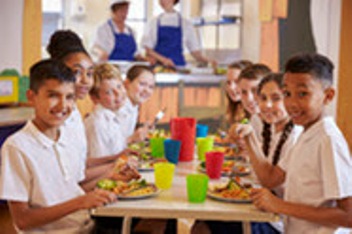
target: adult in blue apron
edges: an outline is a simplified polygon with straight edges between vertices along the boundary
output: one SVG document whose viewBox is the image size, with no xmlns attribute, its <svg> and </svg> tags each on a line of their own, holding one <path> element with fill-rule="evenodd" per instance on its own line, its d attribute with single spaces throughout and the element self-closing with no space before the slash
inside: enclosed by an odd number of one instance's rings
<svg viewBox="0 0 352 234">
<path fill-rule="evenodd" d="M 109 20 L 109 26 L 110 26 L 115 39 L 115 46 L 109 56 L 109 60 L 123 60 L 132 61 L 134 60 L 134 56 L 137 49 L 137 45 L 132 32 L 131 28 L 127 27 L 129 34 L 127 34 L 123 32 L 118 33 L 114 31 L 114 27 L 112 22 L 113 21 Z"/>
<path fill-rule="evenodd" d="M 178 25 L 174 26 L 162 26 L 160 23 L 160 17 L 158 18 L 157 25 L 157 43 L 154 49 L 156 52 L 172 60 L 176 66 L 182 66 L 186 65 L 185 59 L 183 55 L 183 43 L 182 24 L 182 17 L 178 13 Z"/>
</svg>

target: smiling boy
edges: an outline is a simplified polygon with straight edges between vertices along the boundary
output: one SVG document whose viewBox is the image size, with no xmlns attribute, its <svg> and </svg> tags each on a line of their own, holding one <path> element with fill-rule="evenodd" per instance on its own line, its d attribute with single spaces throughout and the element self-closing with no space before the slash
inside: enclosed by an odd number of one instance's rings
<svg viewBox="0 0 352 234">
<path fill-rule="evenodd" d="M 74 103 L 74 74 L 65 65 L 53 60 L 43 60 L 32 66 L 30 72 L 30 88 L 27 92 L 28 100 L 35 110 L 35 118 L 28 122 L 23 129 L 8 138 L 2 149 L 2 161 L 0 179 L 0 198 L 8 201 L 14 225 L 24 233 L 48 233 L 52 232 L 69 233 L 88 233 L 92 226 L 92 222 L 86 209 L 101 206 L 114 200 L 114 195 L 106 191 L 99 190 L 85 194 L 78 183 L 84 179 L 85 166 L 82 159 L 86 155 L 81 155 L 70 136 L 61 126 L 71 113 Z"/>
</svg>

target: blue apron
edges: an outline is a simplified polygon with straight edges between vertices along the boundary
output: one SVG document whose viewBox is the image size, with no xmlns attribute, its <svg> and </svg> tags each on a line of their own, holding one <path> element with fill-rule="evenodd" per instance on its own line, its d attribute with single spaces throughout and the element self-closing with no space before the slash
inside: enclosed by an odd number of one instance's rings
<svg viewBox="0 0 352 234">
<path fill-rule="evenodd" d="M 127 27 L 129 31 L 129 35 L 122 32 L 123 33 L 115 33 L 115 31 L 111 20 L 109 20 L 108 23 L 110 26 L 115 38 L 115 46 L 110 55 L 109 56 L 109 60 L 122 60 L 133 61 L 135 52 L 136 52 L 137 46 L 132 34 L 132 30 L 128 27 Z"/>
<path fill-rule="evenodd" d="M 183 66 L 187 64 L 186 63 L 183 55 L 182 30 L 182 19 L 180 15 L 178 13 L 178 19 L 179 26 L 161 26 L 160 23 L 160 17 L 158 18 L 157 25 L 157 42 L 155 47 L 154 50 L 160 54 L 172 60 L 175 64 L 179 66 Z"/>
</svg>

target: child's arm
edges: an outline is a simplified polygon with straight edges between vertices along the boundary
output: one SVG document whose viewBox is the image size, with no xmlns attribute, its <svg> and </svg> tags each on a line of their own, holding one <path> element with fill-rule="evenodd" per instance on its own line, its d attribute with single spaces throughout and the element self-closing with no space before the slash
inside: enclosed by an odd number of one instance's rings
<svg viewBox="0 0 352 234">
<path fill-rule="evenodd" d="M 324 225 L 347 227 L 352 228 L 352 197 L 337 200 L 337 207 L 314 207 L 306 205 L 289 202 L 283 200 L 273 195 L 269 190 L 265 189 L 259 189 L 257 190 L 253 190 L 252 197 L 254 205 L 261 209 L 265 211 L 283 214 L 312 222 L 317 223 Z"/>
<path fill-rule="evenodd" d="M 29 203 L 23 202 L 9 201 L 9 205 L 13 221 L 20 230 L 27 230 L 41 226 L 55 221 L 65 216 L 82 209 L 87 209 L 102 206 L 108 203 L 115 201 L 115 194 L 102 190 L 96 190 L 84 195 L 60 204 L 54 206 L 39 208 L 34 208 L 29 206 Z"/>
<path fill-rule="evenodd" d="M 280 185 L 284 182 L 285 178 L 285 172 L 279 167 L 273 165 L 266 160 L 261 150 L 256 151 L 252 148 L 256 147 L 258 150 L 260 144 L 255 134 L 251 125 L 249 124 L 234 124 L 231 128 L 229 132 L 230 138 L 234 139 L 243 138 L 245 139 L 249 158 L 255 172 L 261 184 L 266 187 L 270 189 L 274 188 Z"/>
</svg>

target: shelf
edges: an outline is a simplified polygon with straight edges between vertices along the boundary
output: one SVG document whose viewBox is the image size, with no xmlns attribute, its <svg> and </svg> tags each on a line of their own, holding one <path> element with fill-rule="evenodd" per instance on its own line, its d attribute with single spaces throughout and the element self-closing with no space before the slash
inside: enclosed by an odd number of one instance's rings
<svg viewBox="0 0 352 234">
<path fill-rule="evenodd" d="M 199 27 L 203 26 L 216 25 L 234 24 L 236 24 L 240 22 L 241 17 L 237 16 L 232 16 L 230 17 L 224 17 L 219 20 L 208 20 L 203 18 L 195 19 L 193 25 Z"/>
</svg>

